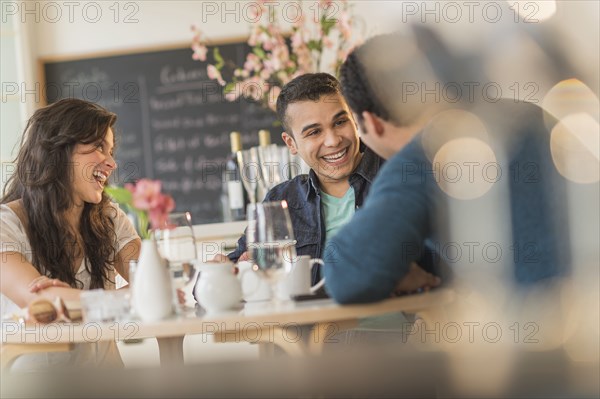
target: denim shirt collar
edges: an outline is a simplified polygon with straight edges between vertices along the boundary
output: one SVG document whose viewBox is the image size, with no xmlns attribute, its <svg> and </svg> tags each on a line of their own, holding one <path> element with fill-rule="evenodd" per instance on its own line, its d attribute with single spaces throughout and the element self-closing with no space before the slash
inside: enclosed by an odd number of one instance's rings
<svg viewBox="0 0 600 399">
<path fill-rule="evenodd" d="M 357 178 L 361 178 L 372 184 L 382 162 L 382 159 L 361 141 L 360 142 L 359 149 L 363 155 L 361 161 L 349 177 L 349 181 L 352 186 Z M 312 167 L 309 172 L 308 187 L 306 191 L 306 200 L 308 200 L 311 195 L 319 195 L 320 191 L 319 181 L 317 176 Z"/>
</svg>

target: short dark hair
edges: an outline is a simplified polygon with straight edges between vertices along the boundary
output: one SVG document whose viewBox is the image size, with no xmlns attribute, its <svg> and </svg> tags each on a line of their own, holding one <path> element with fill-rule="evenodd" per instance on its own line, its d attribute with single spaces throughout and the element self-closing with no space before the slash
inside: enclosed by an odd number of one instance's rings
<svg viewBox="0 0 600 399">
<path fill-rule="evenodd" d="M 351 110 L 356 114 L 359 121 L 362 121 L 362 113 L 366 111 L 370 112 L 386 120 L 390 119 L 388 112 L 384 106 L 379 101 L 377 97 L 369 85 L 369 81 L 364 67 L 359 59 L 359 53 L 360 49 L 357 48 L 349 54 L 347 58 L 340 68 L 340 80 L 343 94 Z"/>
<path fill-rule="evenodd" d="M 336 94 L 341 94 L 341 87 L 339 81 L 333 76 L 327 73 L 308 73 L 299 76 L 287 83 L 282 89 L 277 99 L 276 109 L 278 118 L 286 132 L 292 133 L 289 126 L 286 113 L 289 105 L 296 102 L 309 100 L 312 101 L 318 101 L 323 95 Z"/>
<path fill-rule="evenodd" d="M 340 81 L 344 97 L 349 106 L 357 116 L 358 122 L 362 123 L 362 112 L 367 111 L 399 126 L 409 125 L 418 119 L 425 108 L 426 104 L 415 98 L 407 98 L 405 84 L 417 82 L 435 82 L 435 74 L 431 69 L 431 65 L 412 38 L 400 33 L 393 33 L 373 37 L 352 51 L 340 68 Z"/>
</svg>

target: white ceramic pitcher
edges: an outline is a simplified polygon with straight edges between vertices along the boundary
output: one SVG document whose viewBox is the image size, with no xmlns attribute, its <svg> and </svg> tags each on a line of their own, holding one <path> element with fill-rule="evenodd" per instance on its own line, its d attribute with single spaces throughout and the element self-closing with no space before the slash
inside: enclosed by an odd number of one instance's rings
<svg viewBox="0 0 600 399">
<path fill-rule="evenodd" d="M 233 272 L 233 264 L 229 262 L 223 263 L 204 263 L 198 262 L 196 265 L 200 275 L 198 282 L 195 289 L 195 297 L 200 305 L 208 312 L 215 312 L 227 310 L 239 306 L 242 299 L 242 291 L 240 282 Z"/>
</svg>

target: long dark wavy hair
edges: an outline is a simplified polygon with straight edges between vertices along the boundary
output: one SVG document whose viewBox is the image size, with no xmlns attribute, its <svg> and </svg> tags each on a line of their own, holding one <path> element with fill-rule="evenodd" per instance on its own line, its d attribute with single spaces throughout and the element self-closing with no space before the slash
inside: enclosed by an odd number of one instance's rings
<svg viewBox="0 0 600 399">
<path fill-rule="evenodd" d="M 95 104 L 77 99 L 63 99 L 51 105 L 37 110 L 27 123 L 16 159 L 16 171 L 8 181 L 1 200 L 2 204 L 21 199 L 27 219 L 24 224 L 32 251 L 32 263 L 41 274 L 62 280 L 74 288 L 83 288 L 83 283 L 75 277 L 79 265 L 73 264 L 83 255 L 86 267 L 91 276 L 91 288 L 103 288 L 106 281 L 110 281 L 110 271 L 114 266 L 116 255 L 116 238 L 113 220 L 115 210 L 104 192 L 100 204 L 84 203 L 78 232 L 71 227 L 65 216 L 74 205 L 73 193 L 74 171 L 72 164 L 74 149 L 77 144 L 91 144 L 101 142 L 116 120 L 116 115 Z M 80 233 L 81 240 L 77 239 Z"/>
</svg>

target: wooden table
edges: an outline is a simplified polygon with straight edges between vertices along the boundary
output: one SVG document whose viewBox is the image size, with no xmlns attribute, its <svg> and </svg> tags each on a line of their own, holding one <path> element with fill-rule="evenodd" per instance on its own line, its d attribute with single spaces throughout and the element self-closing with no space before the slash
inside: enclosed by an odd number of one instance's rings
<svg viewBox="0 0 600 399">
<path fill-rule="evenodd" d="M 378 303 L 354 305 L 339 305 L 329 299 L 295 302 L 290 301 L 277 304 L 270 302 L 254 302 L 245 304 L 242 309 L 220 313 L 196 314 L 195 310 L 188 314 L 156 322 L 143 322 L 136 320 L 105 323 L 92 322 L 82 323 L 55 323 L 43 325 L 25 325 L 14 322 L 3 322 L 1 360 L 3 368 L 7 367 L 19 356 L 27 353 L 42 352 L 69 351 L 77 343 L 148 338 L 157 338 L 162 364 L 183 364 L 183 340 L 186 334 L 213 334 L 216 342 L 252 342 L 261 344 L 260 354 L 265 355 L 276 345 L 292 356 L 316 355 L 321 353 L 323 346 L 331 336 L 340 331 L 354 327 L 361 318 L 396 312 L 416 313 L 426 317 L 435 314 L 454 300 L 454 292 L 448 289 L 438 289 L 431 292 L 389 299 Z M 308 331 L 308 336 L 299 336 L 301 330 Z"/>
</svg>

